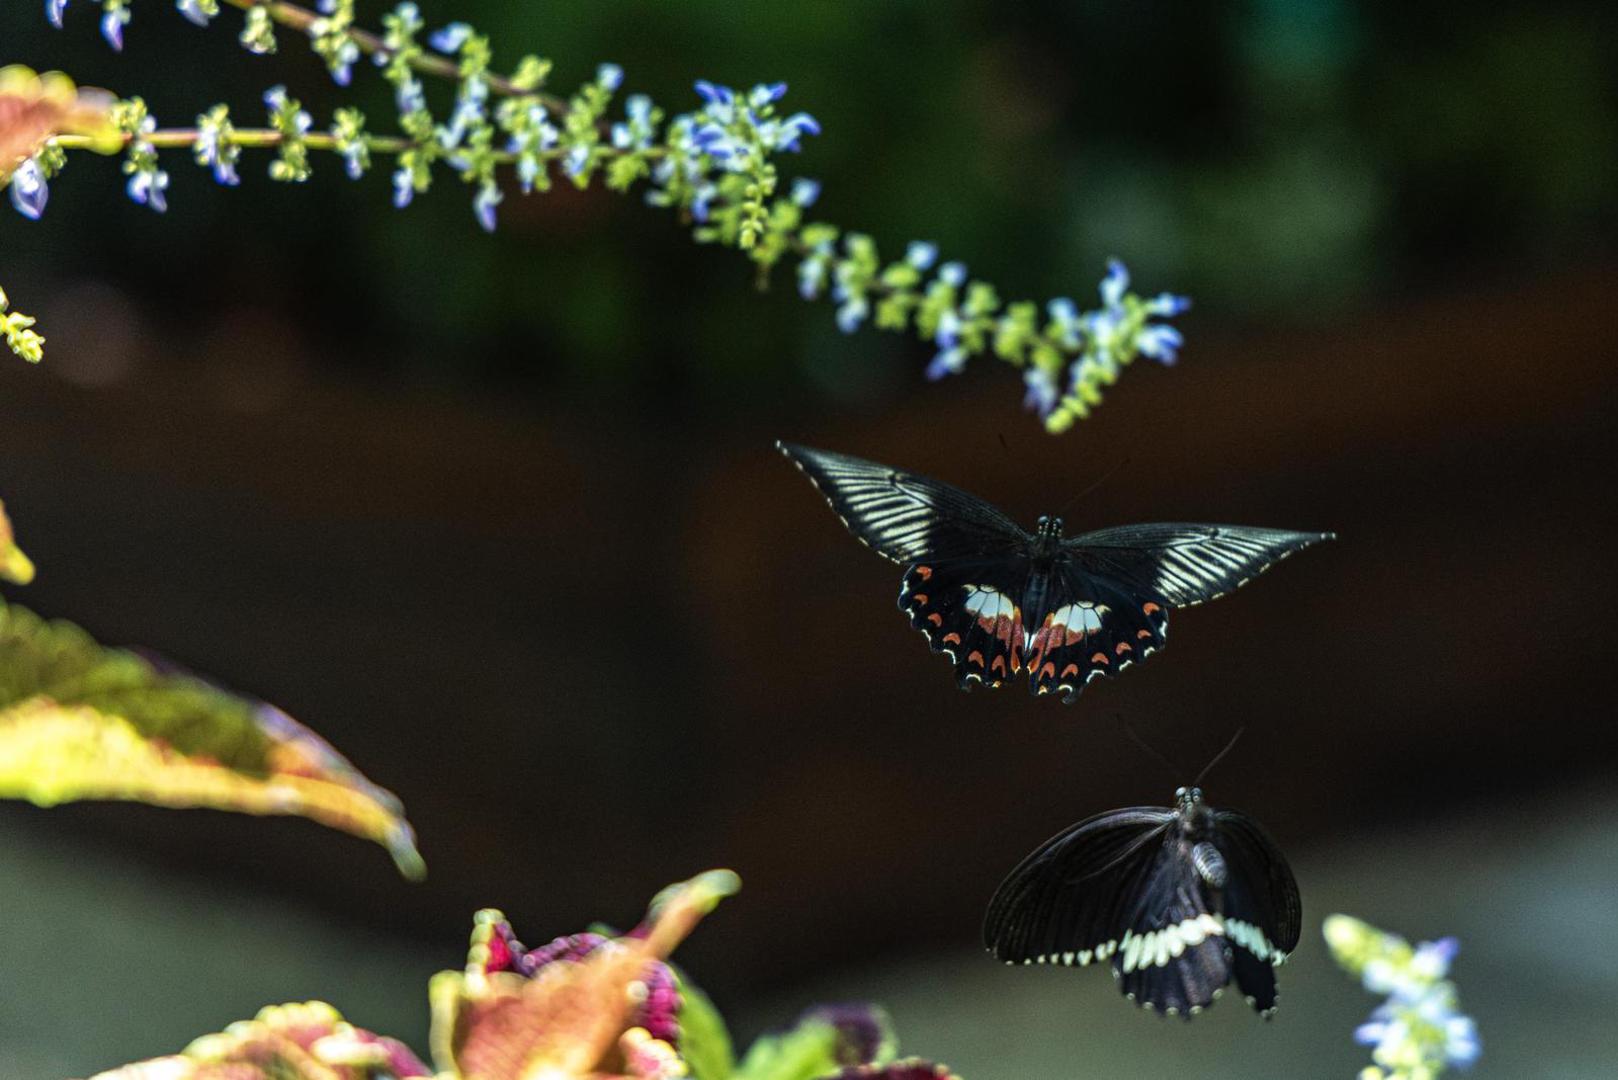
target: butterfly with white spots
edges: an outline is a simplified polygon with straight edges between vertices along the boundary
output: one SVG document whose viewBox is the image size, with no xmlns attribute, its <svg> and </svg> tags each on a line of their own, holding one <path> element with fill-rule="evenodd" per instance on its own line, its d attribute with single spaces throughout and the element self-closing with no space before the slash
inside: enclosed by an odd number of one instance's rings
<svg viewBox="0 0 1618 1080">
<path fill-rule="evenodd" d="M 1274 970 L 1299 943 L 1302 905 L 1295 880 L 1280 850 L 1257 823 L 1239 812 L 1209 808 L 1198 787 L 1178 789 L 1174 808 L 1134 807 L 1097 815 L 1063 831 L 1024 859 L 1001 884 L 990 904 L 982 931 L 986 948 L 1006 963 L 1088 966 L 1108 962 L 1128 999 L 1166 1015 L 1190 1017 L 1209 1005 L 1232 979 L 1254 1009 L 1267 1018 L 1278 1002 Z"/>
<path fill-rule="evenodd" d="M 883 556 L 906 567 L 898 603 L 936 651 L 950 655 L 960 687 L 997 686 L 1026 669 L 1034 694 L 1062 691 L 1068 704 L 1096 676 L 1113 674 L 1163 647 L 1170 609 L 1211 600 L 1237 588 L 1280 559 L 1334 535 L 1239 526 L 1187 524 L 1150 524 L 1116 527 L 1065 538 L 1061 518 L 1042 516 L 1031 534 L 989 503 L 947 484 L 854 457 L 778 442 L 776 446 L 809 477 L 852 533 Z"/>
</svg>

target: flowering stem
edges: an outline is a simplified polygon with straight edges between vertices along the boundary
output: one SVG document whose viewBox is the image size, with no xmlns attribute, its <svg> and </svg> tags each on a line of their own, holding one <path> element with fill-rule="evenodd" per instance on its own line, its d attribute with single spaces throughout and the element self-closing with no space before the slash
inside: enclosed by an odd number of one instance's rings
<svg viewBox="0 0 1618 1080">
<path fill-rule="evenodd" d="M 321 17 L 317 12 L 285 0 L 223 0 L 227 5 L 246 11 L 261 7 L 274 22 L 307 35 Z M 424 53 L 411 58 L 410 66 L 418 72 L 455 81 L 459 79 L 459 66 L 453 59 Z M 345 35 L 365 54 L 386 56 L 391 54 L 377 34 L 355 27 L 348 27 Z M 518 87 L 509 79 L 491 72 L 485 76 L 490 91 L 501 96 L 515 96 L 531 93 Z M 559 115 L 567 112 L 568 104 L 561 99 L 547 94 L 533 94 L 546 108 Z"/>
</svg>

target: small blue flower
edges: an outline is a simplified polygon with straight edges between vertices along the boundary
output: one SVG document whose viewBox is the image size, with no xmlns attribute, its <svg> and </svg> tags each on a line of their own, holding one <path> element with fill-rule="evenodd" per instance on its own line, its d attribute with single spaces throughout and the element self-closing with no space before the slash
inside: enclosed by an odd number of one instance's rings
<svg viewBox="0 0 1618 1080">
<path fill-rule="evenodd" d="M 845 334 L 853 334 L 869 315 L 869 304 L 863 295 L 849 296 L 838 308 L 835 316 L 838 329 Z"/>
<path fill-rule="evenodd" d="M 462 48 L 473 33 L 473 29 L 469 24 L 462 22 L 452 22 L 429 35 L 429 42 L 434 49 L 445 54 L 455 54 Z"/>
<path fill-rule="evenodd" d="M 926 368 L 925 375 L 928 380 L 937 381 L 949 375 L 956 374 L 963 370 L 967 359 L 967 353 L 964 347 L 958 345 L 940 350 Z"/>
<path fill-rule="evenodd" d="M 564 173 L 570 177 L 576 178 L 584 172 L 590 160 L 591 154 L 590 148 L 585 145 L 576 145 L 568 150 L 563 158 L 562 166 Z"/>
<path fill-rule="evenodd" d="M 424 111 L 426 107 L 424 89 L 420 80 L 411 75 L 406 75 L 397 85 L 395 90 L 397 111 L 402 114 L 408 114 Z"/>
<path fill-rule="evenodd" d="M 496 209 L 503 200 L 503 196 L 496 184 L 491 180 L 485 182 L 480 188 L 473 202 L 475 216 L 485 232 L 493 233 L 496 228 Z"/>
<path fill-rule="evenodd" d="M 128 195 L 137 204 L 149 206 L 153 210 L 160 213 L 166 212 L 167 207 L 165 192 L 169 182 L 169 176 L 165 171 L 154 169 L 142 169 L 131 175 L 127 188 Z"/>
<path fill-rule="evenodd" d="M 401 165 L 393 172 L 393 205 L 397 208 L 402 209 L 409 205 L 413 199 L 415 193 L 414 178 L 412 172 L 408 167 Z"/>
<path fill-rule="evenodd" d="M 697 80 L 694 84 L 695 91 L 710 105 L 730 106 L 734 100 L 734 93 L 730 88 L 703 80 Z"/>
<path fill-rule="evenodd" d="M 794 179 L 790 191 L 790 201 L 801 208 L 809 208 L 817 201 L 821 192 L 821 184 L 817 180 L 799 177 Z"/>
<path fill-rule="evenodd" d="M 1053 328 L 1057 333 L 1057 338 L 1062 347 L 1069 350 L 1077 349 L 1080 345 L 1080 336 L 1082 325 L 1076 304 L 1070 298 L 1057 298 L 1050 301 L 1047 306 L 1047 313 Z"/>
<path fill-rule="evenodd" d="M 351 85 L 353 65 L 360 59 L 361 55 L 358 45 L 351 40 L 347 40 L 341 45 L 335 60 L 329 69 L 335 83 L 340 86 L 346 87 Z"/>
<path fill-rule="evenodd" d="M 1162 324 L 1148 324 L 1142 328 L 1136 338 L 1136 347 L 1139 354 L 1153 358 L 1166 366 L 1173 365 L 1177 359 L 1177 350 L 1183 343 L 1183 336 L 1176 328 Z"/>
<path fill-rule="evenodd" d="M 931 242 L 913 241 L 908 245 L 905 258 L 906 262 L 919 271 L 926 271 L 933 265 L 937 258 L 939 248 Z"/>
<path fill-rule="evenodd" d="M 597 67 L 596 78 L 597 85 L 610 92 L 614 92 L 618 90 L 622 83 L 624 76 L 623 68 L 617 64 L 603 63 Z"/>
<path fill-rule="evenodd" d="M 712 201 L 719 195 L 718 186 L 711 182 L 705 182 L 696 186 L 693 190 L 690 211 L 694 220 L 699 223 L 704 223 L 708 221 Z"/>
<path fill-rule="evenodd" d="M 221 133 L 218 125 L 203 125 L 199 127 L 196 153 L 198 163 L 211 168 L 216 182 L 225 186 L 236 186 L 241 182 L 229 149 L 221 142 Z"/>
<path fill-rule="evenodd" d="M 1026 391 L 1023 404 L 1025 409 L 1036 412 L 1042 419 L 1049 416 L 1055 409 L 1058 399 L 1058 389 L 1055 377 L 1043 368 L 1036 365 L 1030 365 L 1024 373 Z"/>
<path fill-rule="evenodd" d="M 44 8 L 47 19 L 56 29 L 62 29 L 65 8 L 69 0 L 45 0 Z"/>
<path fill-rule="evenodd" d="M 807 257 L 798 266 L 798 291 L 803 300 L 815 300 L 824 289 L 827 278 L 827 264 L 824 258 Z"/>
<path fill-rule="evenodd" d="M 752 90 L 749 96 L 749 105 L 755 109 L 760 109 L 781 99 L 787 91 L 787 85 L 784 81 L 771 84 L 760 84 Z"/>
<path fill-rule="evenodd" d="M 100 25 L 103 37 L 115 51 L 123 51 L 123 29 L 130 22 L 131 12 L 126 7 L 116 7 L 104 11 Z"/>
<path fill-rule="evenodd" d="M 199 0 L 177 0 L 176 6 L 178 11 L 189 21 L 200 27 L 207 27 L 211 21 L 211 17 L 203 8 Z"/>
<path fill-rule="evenodd" d="M 940 315 L 934 337 L 935 342 L 943 349 L 952 349 L 959 343 L 962 324 L 958 315 L 952 307 L 944 310 Z"/>
<path fill-rule="evenodd" d="M 821 127 L 813 117 L 806 113 L 798 113 L 781 123 L 778 132 L 773 140 L 769 140 L 775 149 L 783 151 L 796 152 L 800 150 L 799 140 L 804 135 L 817 135 L 821 133 Z"/>
<path fill-rule="evenodd" d="M 967 276 L 967 268 L 963 263 L 956 261 L 951 261 L 940 266 L 938 273 L 939 280 L 954 288 L 959 288 L 965 283 Z"/>
<path fill-rule="evenodd" d="M 1149 315 L 1167 317 L 1173 317 L 1188 311 L 1192 304 L 1188 297 L 1167 293 L 1162 293 L 1145 303 L 1145 310 Z"/>
<path fill-rule="evenodd" d="M 49 197 L 48 185 L 42 170 L 35 159 L 30 158 L 17 168 L 10 181 L 11 201 L 17 211 L 31 220 L 38 220 L 42 216 Z"/>
<path fill-rule="evenodd" d="M 1118 258 L 1109 258 L 1107 265 L 1107 273 L 1101 283 L 1099 290 L 1104 306 L 1109 309 L 1119 308 L 1130 281 L 1130 277 L 1126 267 Z"/>
</svg>

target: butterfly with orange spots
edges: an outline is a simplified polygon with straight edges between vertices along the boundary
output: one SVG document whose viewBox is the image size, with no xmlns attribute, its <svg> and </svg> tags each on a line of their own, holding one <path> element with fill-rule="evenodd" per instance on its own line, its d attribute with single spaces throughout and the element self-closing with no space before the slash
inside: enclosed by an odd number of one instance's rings
<svg viewBox="0 0 1618 1080">
<path fill-rule="evenodd" d="M 1033 694 L 1061 691 L 1069 704 L 1096 676 L 1115 673 L 1164 646 L 1169 610 L 1210 600 L 1237 588 L 1280 559 L 1334 535 L 1239 526 L 1188 524 L 1150 524 L 1115 527 L 1065 538 L 1061 518 L 1041 516 L 1031 534 L 989 503 L 948 484 L 857 458 L 779 442 L 776 446 L 809 477 L 852 533 L 878 553 L 905 567 L 898 604 L 934 649 L 951 657 L 960 687 L 997 686 L 1026 670 Z"/>
</svg>

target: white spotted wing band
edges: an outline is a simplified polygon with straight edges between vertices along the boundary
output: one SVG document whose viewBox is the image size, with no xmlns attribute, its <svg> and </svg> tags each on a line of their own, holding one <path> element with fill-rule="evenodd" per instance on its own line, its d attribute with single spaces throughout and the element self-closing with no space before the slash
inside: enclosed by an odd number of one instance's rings
<svg viewBox="0 0 1618 1080">
<path fill-rule="evenodd" d="M 998 958 L 1009 963 L 1081 966 L 1107 962 L 1129 1000 L 1164 1014 L 1190 1017 L 1212 1003 L 1232 980 L 1260 1015 L 1270 1016 L 1278 1001 L 1274 970 L 1298 944 L 1301 927 L 1301 906 L 1295 881 L 1283 856 L 1259 826 L 1240 813 L 1209 809 L 1197 788 L 1177 791 L 1176 808 L 1137 807 L 1113 811 L 1086 820 L 1053 837 L 1019 864 L 997 890 L 984 921 L 984 944 Z"/>
</svg>

